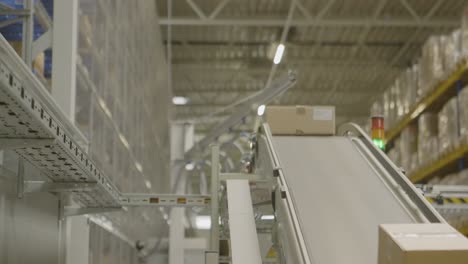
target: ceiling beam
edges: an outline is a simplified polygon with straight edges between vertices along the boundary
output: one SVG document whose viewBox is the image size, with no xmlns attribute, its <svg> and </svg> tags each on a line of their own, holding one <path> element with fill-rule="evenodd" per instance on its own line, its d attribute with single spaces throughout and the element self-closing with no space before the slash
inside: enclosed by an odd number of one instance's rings
<svg viewBox="0 0 468 264">
<path fill-rule="evenodd" d="M 418 36 L 422 29 L 423 28 L 419 27 L 406 42 L 403 46 L 398 52 L 396 56 L 394 56 L 394 58 L 390 63 L 391 66 L 396 65 L 396 64 L 401 58 L 406 51 L 410 48 L 412 43 L 414 39 Z M 438 1 L 434 3 L 434 4 L 425 16 L 424 19 L 427 20 L 432 18 L 436 11 L 440 8 L 442 4 L 445 0 L 438 0 Z"/>
<path fill-rule="evenodd" d="M 178 89 L 177 87 L 174 87 L 174 93 L 178 95 L 196 94 L 205 93 L 222 93 L 223 97 L 225 94 L 230 95 L 234 93 L 241 94 L 245 94 L 257 92 L 261 90 L 261 88 L 257 89 L 241 88 L 224 89 L 223 87 L 215 88 L 187 89 L 187 88 Z M 340 93 L 354 95 L 370 95 L 380 93 L 380 91 L 376 89 L 369 89 L 373 83 L 370 81 L 364 81 L 362 82 L 358 81 L 354 81 L 356 82 L 355 86 L 360 88 L 357 89 L 348 87 L 343 90 L 338 90 L 337 93 Z M 312 86 L 309 88 L 291 88 L 287 93 L 303 93 L 308 95 L 317 93 L 318 94 L 325 94 L 329 92 L 330 88 L 329 86 L 323 86 L 323 88 L 318 89 Z"/>
<path fill-rule="evenodd" d="M 426 19 L 420 20 L 396 18 L 395 19 L 383 18 L 376 19 L 360 18 L 353 19 L 339 18 L 333 19 L 329 18 L 316 20 L 302 19 L 292 19 L 289 26 L 300 27 L 365 27 L 370 24 L 373 27 L 421 27 L 432 28 L 449 27 L 451 28 L 459 26 L 459 21 L 458 17 L 453 19 Z M 251 27 L 268 26 L 283 27 L 285 22 L 284 17 L 270 18 L 226 18 L 204 19 L 189 17 L 175 17 L 168 19 L 164 17 L 160 19 L 160 25 L 187 26 L 247 26 Z"/>
<path fill-rule="evenodd" d="M 218 3 L 216 7 L 210 15 L 209 18 L 212 19 L 216 18 L 218 15 L 230 1 L 231 0 L 224 0 L 219 3 Z"/>
<path fill-rule="evenodd" d="M 180 119 L 189 120 L 187 119 L 199 118 L 206 115 L 218 110 L 224 107 L 225 105 L 206 105 L 195 108 L 191 108 L 187 106 L 176 106 L 176 118 L 180 120 Z M 352 104 L 346 103 L 348 104 L 336 104 L 336 114 L 341 115 L 344 113 L 349 116 L 355 116 L 368 115 L 370 107 L 364 107 L 356 108 L 354 103 Z M 217 117 L 225 116 L 229 116 L 230 112 L 217 115 Z"/>
<path fill-rule="evenodd" d="M 186 1 L 193 11 L 198 15 L 200 19 L 207 19 L 206 15 L 204 13 L 198 6 L 198 5 L 191 0 L 186 0 Z"/>
</svg>

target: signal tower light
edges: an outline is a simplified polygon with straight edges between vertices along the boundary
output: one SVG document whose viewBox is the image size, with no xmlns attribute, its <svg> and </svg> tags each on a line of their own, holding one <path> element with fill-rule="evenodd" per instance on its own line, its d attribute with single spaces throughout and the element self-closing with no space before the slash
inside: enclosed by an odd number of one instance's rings
<svg viewBox="0 0 468 264">
<path fill-rule="evenodd" d="M 384 133 L 384 120 L 383 116 L 373 116 L 371 119 L 371 137 L 373 142 L 376 146 L 382 150 L 386 149 L 385 148 Z"/>
</svg>

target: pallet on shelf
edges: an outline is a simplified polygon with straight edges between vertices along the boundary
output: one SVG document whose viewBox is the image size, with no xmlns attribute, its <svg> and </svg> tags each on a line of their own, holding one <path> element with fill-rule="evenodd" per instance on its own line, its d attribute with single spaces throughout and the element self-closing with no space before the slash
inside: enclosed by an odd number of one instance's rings
<svg viewBox="0 0 468 264">
<path fill-rule="evenodd" d="M 386 144 L 392 142 L 395 138 L 399 136 L 403 129 L 416 120 L 424 112 L 428 110 L 442 106 L 450 98 L 456 94 L 455 88 L 458 81 L 468 81 L 468 61 L 464 59 L 457 64 L 457 68 L 444 80 L 440 81 L 432 91 L 412 107 L 410 111 L 405 115 L 401 119 L 398 123 L 386 131 Z"/>
<path fill-rule="evenodd" d="M 414 173 L 409 176 L 410 180 L 414 183 L 419 183 L 419 182 L 427 180 L 432 177 L 438 172 L 449 166 L 454 164 L 458 160 L 464 157 L 468 154 L 468 145 L 462 145 L 456 148 L 451 151 L 444 154 L 439 159 L 434 162 L 429 164 L 429 165 L 418 170 Z"/>
</svg>

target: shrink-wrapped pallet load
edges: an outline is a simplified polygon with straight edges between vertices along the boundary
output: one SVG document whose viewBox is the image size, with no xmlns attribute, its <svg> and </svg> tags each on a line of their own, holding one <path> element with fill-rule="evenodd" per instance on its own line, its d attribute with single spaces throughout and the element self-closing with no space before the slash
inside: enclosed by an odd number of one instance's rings
<svg viewBox="0 0 468 264">
<path fill-rule="evenodd" d="M 418 133 L 416 125 L 411 125 L 409 126 L 408 126 L 402 131 L 400 139 L 400 153 L 401 165 L 407 172 L 411 171 L 413 159 L 413 155 L 416 155 L 417 151 L 417 133 Z"/>
<path fill-rule="evenodd" d="M 458 134 L 457 115 L 457 98 L 452 98 L 446 103 L 438 115 L 438 126 L 439 152 L 441 156 L 447 153 L 457 147 L 459 138 Z"/>
<path fill-rule="evenodd" d="M 464 87 L 466 88 L 463 88 L 459 95 L 459 99 L 460 121 L 460 140 L 461 144 L 463 144 L 468 145 L 468 93 L 468 87 Z"/>
<path fill-rule="evenodd" d="M 435 160 L 438 154 L 438 115 L 431 113 L 424 113 L 419 117 L 418 122 L 418 160 L 420 166 L 425 166 L 432 161 Z"/>
<path fill-rule="evenodd" d="M 421 87 L 423 96 L 427 95 L 430 92 L 434 89 L 438 81 L 440 81 L 444 76 L 444 66 L 442 44 L 445 40 L 444 41 L 445 36 L 431 36 L 424 45 L 422 49 L 422 56 L 420 60 L 420 64 L 419 85 Z"/>
</svg>

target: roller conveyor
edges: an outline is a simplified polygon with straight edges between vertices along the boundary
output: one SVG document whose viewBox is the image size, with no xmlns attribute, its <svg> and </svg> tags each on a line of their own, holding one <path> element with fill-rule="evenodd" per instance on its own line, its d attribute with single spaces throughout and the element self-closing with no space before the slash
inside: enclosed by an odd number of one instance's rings
<svg viewBox="0 0 468 264">
<path fill-rule="evenodd" d="M 277 181 L 275 200 L 275 209 L 278 220 L 276 246 L 280 248 L 282 263 L 345 264 L 352 263 L 375 264 L 377 260 L 378 236 L 378 226 L 382 224 L 403 223 L 439 223 L 445 220 L 431 207 L 420 193 L 386 157 L 382 152 L 373 146 L 371 142 L 357 126 L 349 126 L 341 131 L 342 136 L 324 137 L 290 136 L 271 136 L 268 125 L 263 125 L 263 135 L 259 139 L 257 173 L 266 173 L 270 170 L 276 171 Z"/>
</svg>

